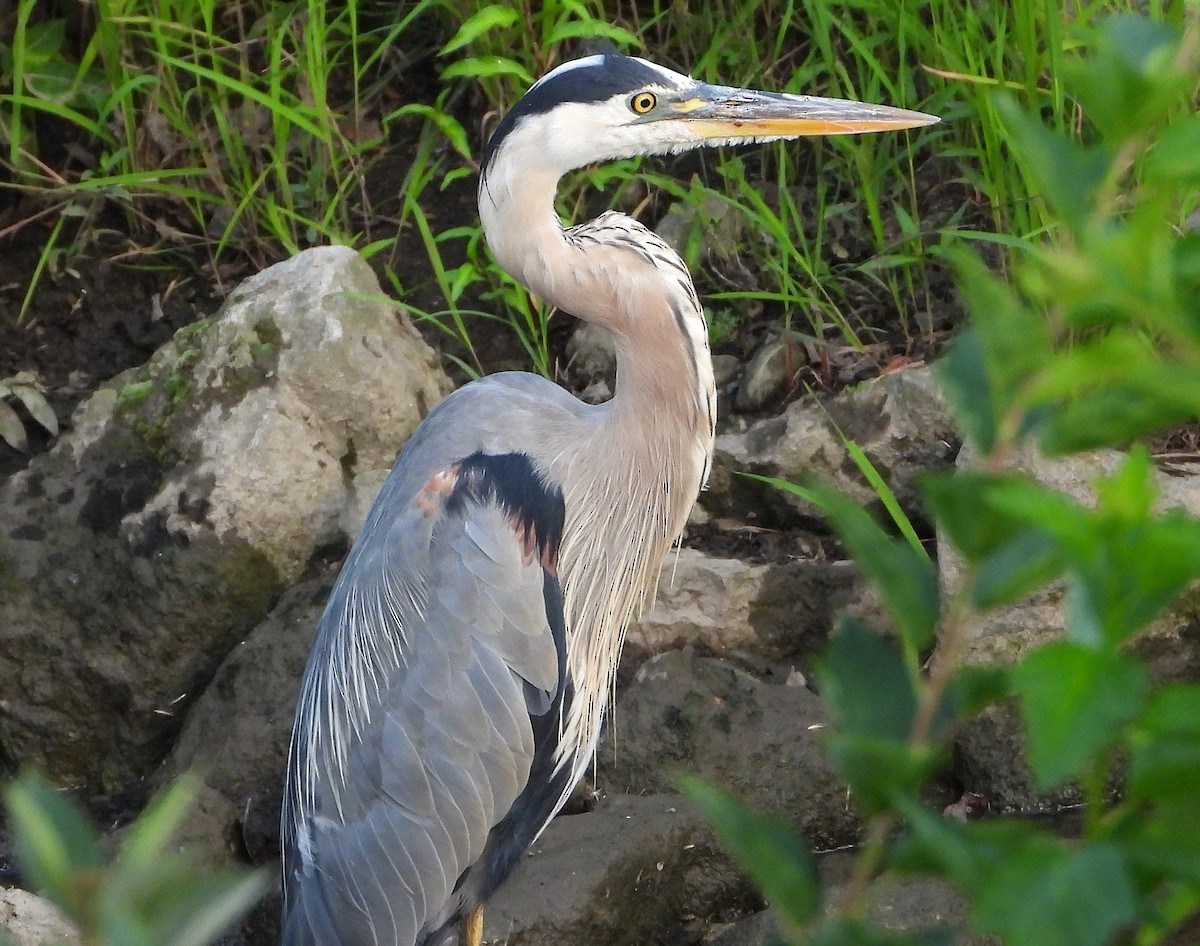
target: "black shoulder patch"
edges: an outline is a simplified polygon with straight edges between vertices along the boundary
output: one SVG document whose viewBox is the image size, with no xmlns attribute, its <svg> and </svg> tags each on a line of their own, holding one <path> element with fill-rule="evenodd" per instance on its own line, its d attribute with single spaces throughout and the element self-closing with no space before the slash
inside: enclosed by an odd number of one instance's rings
<svg viewBox="0 0 1200 946">
<path fill-rule="evenodd" d="M 503 139 L 527 117 L 547 112 L 563 102 L 575 102 L 586 103 L 604 101 L 623 92 L 633 93 L 648 85 L 664 82 L 662 74 L 638 59 L 616 53 L 606 53 L 594 57 L 594 62 L 569 68 L 557 75 L 549 74 L 529 89 L 505 116 L 487 143 L 482 164 L 485 173 Z"/>
<path fill-rule="evenodd" d="M 455 483 L 446 504 L 448 511 L 460 511 L 466 501 L 497 503 L 511 518 L 529 553 L 535 550 L 540 561 L 553 569 L 562 539 L 565 516 L 565 502 L 560 488 L 545 482 L 535 469 L 530 457 L 524 453 L 490 454 L 478 452 L 457 463 Z"/>
</svg>

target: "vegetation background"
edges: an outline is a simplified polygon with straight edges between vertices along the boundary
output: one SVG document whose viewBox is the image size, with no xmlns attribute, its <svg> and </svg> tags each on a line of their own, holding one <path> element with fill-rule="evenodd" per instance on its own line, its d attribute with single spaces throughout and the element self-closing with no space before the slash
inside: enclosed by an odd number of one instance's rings
<svg viewBox="0 0 1200 946">
<path fill-rule="evenodd" d="M 1190 2 L 946 2 L 726 0 L 705 4 L 545 2 L 508 5 L 426 0 L 404 4 L 174 0 L 81 3 L 5 0 L 0 8 L 0 283 L 10 338 L 39 319 L 38 298 L 98 262 L 141 274 L 167 301 L 185 279 L 218 296 L 241 273 L 317 242 L 352 244 L 377 265 L 401 306 L 438 337 L 464 377 L 516 362 L 551 376 L 561 371 L 559 331 L 539 303 L 488 261 L 472 206 L 475 159 L 487 130 L 533 79 L 595 36 L 711 81 L 881 101 L 943 115 L 944 123 L 915 133 L 600 167 L 572 176 L 558 198 L 568 218 L 618 206 L 653 223 L 674 207 L 686 226 L 686 254 L 711 313 L 714 347 L 745 356 L 770 332 L 796 343 L 795 389 L 832 387 L 940 353 L 968 309 L 971 319 L 941 360 L 941 377 L 982 464 L 927 485 L 929 514 L 971 565 L 963 589 L 943 597 L 928 550 L 898 521 L 883 528 L 830 492 L 808 484 L 847 547 L 878 584 L 894 625 L 887 634 L 850 622 L 834 638 L 820 677 L 838 726 L 828 749 L 873 821 L 853 879 L 836 899 L 820 889 L 807 847 L 710 788 L 692 787 L 793 933 L 812 943 L 949 943 L 953 930 L 883 933 L 863 921 L 863 890 L 881 869 L 947 875 L 971 903 L 971 927 L 1013 945 L 1194 942 L 1200 895 L 1200 688 L 1189 682 L 1153 687 L 1127 641 L 1200 574 L 1200 525 L 1154 507 L 1149 441 L 1200 416 L 1200 116 L 1200 10 Z M 114 861 L 95 846 L 61 797 L 30 779 L 9 790 L 9 808 L 29 876 L 82 919 L 93 943 L 200 942 L 133 924 L 147 904 L 121 878 L 161 854 L 180 801 L 162 801 Z M 950 823 L 922 808 L 919 794 L 956 722 L 1003 698 L 1021 703 L 1038 784 L 1078 780 L 1088 798 L 1081 838 L 1061 839 L 1031 822 Z M 961 669 L 955 655 L 967 618 L 1053 580 L 1066 581 L 1071 602 L 1065 639 L 1027 654 L 1010 668 Z M 1051 453 L 1103 446 L 1128 447 L 1128 458 L 1088 509 L 1006 470 L 1006 458 L 1030 437 Z M 0 347 L 0 436 L 14 446 L 55 423 L 41 380 Z M 226 918 L 255 888 L 242 878 L 195 905 L 196 916 Z M 164 871 L 179 896 L 189 884 Z"/>
</svg>

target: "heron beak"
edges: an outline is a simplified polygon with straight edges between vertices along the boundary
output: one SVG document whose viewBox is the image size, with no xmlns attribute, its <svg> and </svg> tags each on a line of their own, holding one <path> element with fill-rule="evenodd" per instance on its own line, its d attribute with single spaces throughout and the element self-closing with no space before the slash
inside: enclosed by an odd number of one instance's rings
<svg viewBox="0 0 1200 946">
<path fill-rule="evenodd" d="M 917 127 L 939 122 L 940 118 L 924 113 L 882 105 L 875 105 L 840 99 L 754 91 L 728 87 L 700 85 L 689 99 L 669 104 L 674 118 L 681 119 L 703 139 L 770 138 L 786 138 L 891 131 Z"/>
</svg>

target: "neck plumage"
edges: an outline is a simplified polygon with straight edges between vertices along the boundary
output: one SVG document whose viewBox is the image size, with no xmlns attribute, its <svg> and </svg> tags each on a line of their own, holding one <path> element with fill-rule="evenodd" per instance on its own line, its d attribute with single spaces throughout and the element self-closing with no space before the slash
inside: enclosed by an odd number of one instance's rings
<svg viewBox="0 0 1200 946">
<path fill-rule="evenodd" d="M 693 503 L 708 474 L 714 440 L 715 389 L 705 321 L 687 269 L 667 243 L 631 218 L 614 212 L 565 230 L 552 207 L 557 175 L 543 171 L 505 175 L 501 161 L 480 182 L 480 210 L 489 246 L 500 265 L 544 300 L 581 319 L 605 326 L 612 336 L 618 360 L 615 396 L 594 414 L 594 421 L 568 428 L 550 447 L 554 481 L 563 484 L 567 515 L 559 562 L 568 635 L 568 665 L 576 695 L 562 722 L 559 762 L 581 776 L 595 747 L 626 627 L 654 594 L 662 561 L 682 532 Z M 536 162 L 513 162 L 536 168 Z"/>
</svg>

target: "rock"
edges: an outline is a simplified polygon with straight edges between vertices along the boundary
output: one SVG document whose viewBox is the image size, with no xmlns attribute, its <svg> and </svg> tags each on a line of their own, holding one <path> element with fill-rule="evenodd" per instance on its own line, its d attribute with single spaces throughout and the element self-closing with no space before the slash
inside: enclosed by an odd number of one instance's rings
<svg viewBox="0 0 1200 946">
<path fill-rule="evenodd" d="M 1035 788 L 1027 761 L 1024 732 L 1017 706 L 1011 701 L 988 707 L 961 726 L 952 746 L 951 771 L 955 779 L 965 790 L 983 796 L 994 813 L 1022 812 L 1037 813 L 1083 802 L 1082 792 L 1074 784 L 1067 784 L 1049 792 L 1040 792 Z"/>
<path fill-rule="evenodd" d="M 788 354 L 786 346 L 777 340 L 766 342 L 754 355 L 746 367 L 735 400 L 736 409 L 743 411 L 761 410 L 783 395 L 788 378 Z"/>
<path fill-rule="evenodd" d="M 934 930 L 952 930 L 954 946 L 999 946 L 999 939 L 988 935 L 966 931 L 968 915 L 966 903 L 955 887 L 947 881 L 937 878 L 886 873 L 872 881 L 865 893 L 866 906 L 865 919 L 877 928 L 897 933 L 917 933 Z M 721 931 L 708 942 L 708 946 L 772 946 L 783 940 L 780 922 L 773 911 L 767 910 L 742 919 Z M 835 899 L 837 894 L 836 887 L 828 890 L 827 903 Z"/>
<path fill-rule="evenodd" d="M 16 888 L 0 889 L 0 935 L 5 942 L 11 941 L 13 946 L 73 946 L 81 942 L 78 932 L 54 905 L 30 892 Z"/>
<path fill-rule="evenodd" d="M 741 369 L 741 362 L 736 356 L 729 354 L 713 354 L 712 360 L 715 384 L 719 390 L 736 378 Z"/>
<path fill-rule="evenodd" d="M 567 343 L 566 349 L 570 367 L 576 376 L 591 384 L 603 384 L 610 393 L 613 388 L 616 370 L 616 355 L 611 336 L 608 330 L 594 323 L 579 322 Z"/>
<path fill-rule="evenodd" d="M 821 750 L 820 737 L 828 718 L 819 698 L 803 687 L 766 684 L 720 660 L 699 657 L 687 648 L 652 658 L 641 667 L 634 682 L 620 692 L 598 751 L 598 785 L 607 791 L 643 794 L 675 791 L 678 774 L 689 772 L 736 793 L 753 808 L 785 818 L 817 847 L 831 847 L 856 841 L 861 823 L 842 781 L 834 772 Z"/>
<path fill-rule="evenodd" d="M 307 581 L 286 593 L 267 619 L 232 650 L 188 715 L 174 748 L 154 781 L 161 786 L 191 769 L 204 783 L 199 801 L 180 833 L 180 839 L 200 850 L 213 864 L 228 864 L 249 859 L 251 863 L 267 863 L 278 857 L 280 801 L 299 686 L 313 634 L 332 587 L 331 577 Z"/>
<path fill-rule="evenodd" d="M 38 764 L 57 780 L 116 788 L 147 772 L 163 758 L 180 716 L 224 658 L 323 549 L 346 546 L 364 506 L 354 481 L 388 468 L 409 433 L 450 387 L 432 353 L 408 322 L 369 298 L 380 291 L 368 265 L 349 248 L 321 248 L 273 267 L 241 284 L 216 318 L 184 328 L 146 364 L 104 384 L 75 414 L 72 430 L 0 489 L 0 759 Z"/>
<path fill-rule="evenodd" d="M 720 654 L 740 652 L 768 661 L 786 661 L 815 652 L 825 644 L 840 612 L 848 612 L 872 621 L 880 612 L 875 598 L 852 562 L 800 560 L 781 564 L 754 564 L 735 559 L 714 558 L 696 550 L 684 548 L 665 561 L 653 607 L 630 627 L 623 660 L 641 662 L 654 654 L 689 645 Z"/>
<path fill-rule="evenodd" d="M 604 799 L 594 812 L 557 818 L 485 908 L 484 942 L 509 946 L 642 946 L 649 943 L 674 941 L 683 926 L 761 908 L 761 900 L 718 845 L 699 816 L 679 796 L 664 795 L 647 798 L 615 796 Z"/>
<path fill-rule="evenodd" d="M 723 259 L 728 257 L 731 249 L 741 245 L 745 218 L 726 201 L 714 196 L 702 198 L 699 203 L 679 202 L 672 204 L 654 229 L 656 233 L 673 247 L 682 258 L 688 258 L 690 244 L 694 232 L 699 240 L 697 258 L 704 259 L 715 257 Z"/>
<path fill-rule="evenodd" d="M 710 946 L 775 946 L 784 939 L 777 916 L 770 910 L 765 910 L 744 918 L 726 927 L 708 942 Z"/>
<path fill-rule="evenodd" d="M 864 505 L 879 506 L 878 499 L 852 459 L 843 442 L 843 435 L 860 446 L 910 516 L 922 516 L 916 481 L 923 474 L 951 468 L 960 438 L 952 417 L 928 368 L 895 371 L 817 405 L 808 399 L 791 403 L 782 415 L 757 422 L 744 431 L 724 434 L 717 438 L 713 475 L 703 501 L 708 511 L 787 522 L 820 517 L 818 510 L 802 498 L 735 475 L 743 471 L 792 480 L 809 474 L 837 488 Z"/>
</svg>

